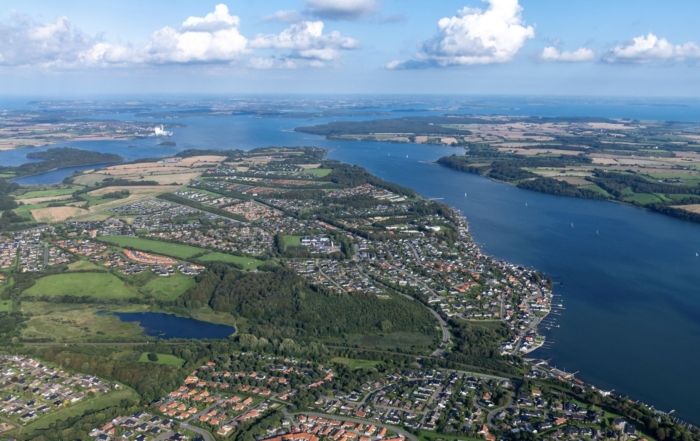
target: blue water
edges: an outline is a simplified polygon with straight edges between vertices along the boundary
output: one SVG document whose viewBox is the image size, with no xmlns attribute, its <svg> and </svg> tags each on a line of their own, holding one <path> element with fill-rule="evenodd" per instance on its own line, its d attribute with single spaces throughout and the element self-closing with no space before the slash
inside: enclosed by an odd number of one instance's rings
<svg viewBox="0 0 700 441">
<path fill-rule="evenodd" d="M 145 335 L 167 339 L 181 338 L 186 339 L 221 339 L 226 338 L 235 332 L 235 328 L 229 326 L 216 324 L 193 319 L 175 316 L 170 314 L 146 312 L 147 313 L 113 313 L 125 322 L 138 322 L 145 330 Z"/>
<path fill-rule="evenodd" d="M 676 409 L 676 416 L 700 425 L 700 383 L 695 376 L 700 370 L 700 269 L 700 225 L 618 204 L 553 196 L 524 190 L 429 163 L 439 158 L 462 150 L 448 147 L 331 141 L 315 136 L 291 131 L 296 127 L 333 121 L 371 118 L 281 119 L 238 117 L 188 118 L 173 120 L 188 126 L 173 129 L 176 147 L 155 147 L 156 140 L 117 142 L 81 142 L 61 144 L 91 150 L 117 153 L 128 159 L 166 155 L 188 148 L 241 149 L 269 146 L 317 146 L 331 150 L 328 157 L 359 165 L 387 180 L 416 189 L 425 197 L 438 198 L 462 211 L 468 219 L 472 235 L 486 252 L 499 258 L 544 271 L 560 283 L 553 291 L 567 308 L 555 317 L 560 328 L 545 331 L 552 348 L 538 351 L 532 355 L 550 360 L 555 365 L 578 374 L 581 379 L 644 401 L 666 411 Z M 586 102 L 562 99 L 540 103 L 531 98 L 496 99 L 491 102 L 480 98 L 471 109 L 464 106 L 458 113 L 538 115 L 543 116 L 595 116 L 700 122 L 700 101 L 674 102 L 659 100 L 653 102 L 601 100 Z M 450 113 L 459 111 L 430 111 L 428 103 L 418 112 L 401 113 L 397 116 Z M 0 152 L 0 163 L 12 163 L 16 152 Z"/>
</svg>

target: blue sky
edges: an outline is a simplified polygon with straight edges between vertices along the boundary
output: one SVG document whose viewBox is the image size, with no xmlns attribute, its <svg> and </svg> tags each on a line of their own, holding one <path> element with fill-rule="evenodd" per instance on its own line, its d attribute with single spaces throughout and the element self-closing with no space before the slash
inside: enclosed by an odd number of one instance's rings
<svg viewBox="0 0 700 441">
<path fill-rule="evenodd" d="M 700 14 L 700 1 L 588 0 L 584 2 L 539 0 L 437 1 L 399 0 L 240 0 L 224 2 L 186 1 L 29 1 L 0 1 L 0 94 L 43 94 L 62 95 L 172 93 L 409 93 L 634 96 L 700 96 L 700 38 L 695 20 Z"/>
</svg>

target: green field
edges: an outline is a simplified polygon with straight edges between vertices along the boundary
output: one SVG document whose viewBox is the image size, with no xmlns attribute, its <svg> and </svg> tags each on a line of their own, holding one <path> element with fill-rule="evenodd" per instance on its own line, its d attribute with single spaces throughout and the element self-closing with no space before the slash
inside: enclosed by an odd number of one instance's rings
<svg viewBox="0 0 700 441">
<path fill-rule="evenodd" d="M 312 174 L 318 177 L 324 177 L 331 173 L 333 171 L 330 169 L 324 169 L 318 168 L 316 169 L 308 169 L 304 170 L 304 173 Z"/>
<path fill-rule="evenodd" d="M 297 247 L 301 246 L 301 242 L 302 236 L 284 236 L 284 243 L 285 247 Z"/>
<path fill-rule="evenodd" d="M 26 199 L 44 197 L 49 197 L 58 196 L 69 195 L 82 187 L 77 187 L 75 188 L 64 188 L 45 190 L 30 191 L 16 198 L 19 200 Z"/>
<path fill-rule="evenodd" d="M 93 399 L 87 400 L 74 405 L 71 405 L 56 412 L 45 416 L 29 424 L 23 428 L 23 433 L 30 434 L 37 430 L 48 428 L 49 425 L 59 420 L 65 420 L 69 418 L 82 415 L 86 411 L 97 411 L 119 405 L 120 401 L 124 399 L 133 400 L 138 400 L 139 396 L 133 389 L 125 388 L 100 395 Z"/>
<path fill-rule="evenodd" d="M 170 256 L 181 259 L 187 259 L 194 255 L 209 251 L 208 250 L 187 245 L 177 244 L 129 236 L 111 236 L 107 237 L 100 237 L 98 240 L 127 248 L 132 248 L 137 250 Z"/>
<path fill-rule="evenodd" d="M 184 360 L 173 355 L 165 354 L 158 354 L 158 360 L 154 363 L 180 367 L 184 364 Z M 148 358 L 148 353 L 142 353 L 139 359 L 139 362 L 152 362 Z"/>
<path fill-rule="evenodd" d="M 24 291 L 21 295 L 34 296 L 61 296 L 65 295 L 78 296 L 84 296 L 107 299 L 121 299 L 125 298 L 136 297 L 136 292 L 126 287 L 120 279 L 109 273 L 75 273 L 71 274 L 61 274 L 44 277 L 37 280 L 35 285 Z"/>
<path fill-rule="evenodd" d="M 187 290 L 196 284 L 194 278 L 177 273 L 167 277 L 156 277 L 145 284 L 140 290 L 143 293 L 151 294 L 156 300 L 175 300 Z"/>
<path fill-rule="evenodd" d="M 587 185 L 580 188 L 588 190 L 598 193 L 602 194 L 607 197 L 611 197 L 609 193 L 607 191 L 600 187 L 596 185 Z"/>
<path fill-rule="evenodd" d="M 12 300 L 0 300 L 0 312 L 10 312 L 12 308 Z"/>
<path fill-rule="evenodd" d="M 104 268 L 96 265 L 91 262 L 83 260 L 80 260 L 69 264 L 68 267 L 70 271 L 89 270 L 96 270 L 100 269 L 104 270 Z"/>
<path fill-rule="evenodd" d="M 216 252 L 212 252 L 197 259 L 205 262 L 216 261 L 235 263 L 243 265 L 244 269 L 249 270 L 256 269 L 264 262 L 251 257 L 245 257 Z"/>
<path fill-rule="evenodd" d="M 627 196 L 623 199 L 626 201 L 635 202 L 644 205 L 652 203 L 656 203 L 663 202 L 663 200 L 656 196 L 652 194 L 643 193 L 641 194 L 634 194 L 631 197 Z"/>
<path fill-rule="evenodd" d="M 336 357 L 332 359 L 329 362 L 343 364 L 349 366 L 347 367 L 353 370 L 356 369 L 363 369 L 372 368 L 379 364 L 379 361 L 375 361 L 358 359 L 354 359 L 343 357 Z"/>
</svg>

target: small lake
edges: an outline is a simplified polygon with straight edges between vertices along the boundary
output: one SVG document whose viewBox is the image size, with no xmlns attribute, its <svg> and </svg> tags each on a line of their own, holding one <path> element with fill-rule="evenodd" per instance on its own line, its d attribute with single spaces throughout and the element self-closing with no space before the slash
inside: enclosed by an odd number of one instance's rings
<svg viewBox="0 0 700 441">
<path fill-rule="evenodd" d="M 206 322 L 189 318 L 175 316 L 170 314 L 149 312 L 143 313 L 121 313 L 115 312 L 114 314 L 121 320 L 125 322 L 138 322 L 144 329 L 144 333 L 148 336 L 170 339 L 178 338 L 187 339 L 225 339 L 236 331 L 234 327 Z"/>
</svg>

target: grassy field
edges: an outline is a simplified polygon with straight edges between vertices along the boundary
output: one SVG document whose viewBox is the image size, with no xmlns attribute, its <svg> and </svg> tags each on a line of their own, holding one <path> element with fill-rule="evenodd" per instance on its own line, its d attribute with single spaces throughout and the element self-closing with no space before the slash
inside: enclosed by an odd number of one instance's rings
<svg viewBox="0 0 700 441">
<path fill-rule="evenodd" d="M 12 309 L 12 300 L 0 300 L 0 312 L 10 312 Z"/>
<path fill-rule="evenodd" d="M 314 175 L 318 177 L 324 177 L 331 173 L 333 171 L 330 169 L 324 169 L 319 168 L 315 169 L 308 169 L 304 170 L 304 173 L 306 173 Z"/>
<path fill-rule="evenodd" d="M 347 365 L 351 369 L 361 369 L 372 368 L 376 366 L 376 365 L 380 363 L 379 361 L 375 361 L 358 359 L 354 359 L 343 357 L 336 357 L 332 359 L 331 358 L 330 362 L 342 364 Z"/>
<path fill-rule="evenodd" d="M 181 259 L 187 259 L 194 255 L 199 254 L 208 250 L 187 245 L 177 244 L 146 239 L 128 236 L 110 236 L 108 237 L 99 237 L 101 241 L 117 245 L 122 247 L 131 248 L 143 251 L 170 256 Z"/>
<path fill-rule="evenodd" d="M 75 187 L 73 188 L 63 188 L 44 190 L 30 191 L 22 195 L 17 198 L 18 200 L 45 197 L 69 195 L 82 187 Z"/>
<path fill-rule="evenodd" d="M 184 364 L 184 360 L 173 355 L 165 354 L 158 354 L 158 361 L 154 362 L 154 363 L 175 366 L 180 367 Z M 142 353 L 139 359 L 139 362 L 147 362 L 152 363 L 148 358 L 148 353 Z"/>
<path fill-rule="evenodd" d="M 186 290 L 195 285 L 194 277 L 190 277 L 177 273 L 167 277 L 156 277 L 145 284 L 140 290 L 143 293 L 148 293 L 158 300 L 175 300 L 186 291 Z"/>
<path fill-rule="evenodd" d="M 104 269 L 104 268 L 96 265 L 91 262 L 83 260 L 79 260 L 68 265 L 68 267 L 70 271 L 86 270 L 91 270 Z"/>
<path fill-rule="evenodd" d="M 107 299 L 121 299 L 125 298 L 136 297 L 137 293 L 129 288 L 117 277 L 109 273 L 76 273 L 72 274 L 61 274 L 44 277 L 37 280 L 35 285 L 24 291 L 21 295 L 34 296 L 60 296 L 65 295 L 80 296 L 84 296 Z"/>
<path fill-rule="evenodd" d="M 207 262 L 212 261 L 218 261 L 236 263 L 243 265 L 244 269 L 249 270 L 255 269 L 259 267 L 264 262 L 256 259 L 255 258 L 238 256 L 222 253 L 216 252 L 212 252 L 199 258 L 199 260 Z"/>
<path fill-rule="evenodd" d="M 21 339 L 26 340 L 38 339 L 61 342 L 74 342 L 116 340 L 136 340 L 143 339 L 143 329 L 135 322 L 122 322 L 116 315 L 97 313 L 110 307 L 105 305 L 94 306 L 83 304 L 62 304 L 51 302 L 25 302 L 21 306 L 22 313 L 32 315 L 21 330 Z M 143 312 L 147 310 L 146 305 L 134 305 L 127 307 L 121 307 L 118 311 Z"/>
<path fill-rule="evenodd" d="M 45 416 L 31 423 L 24 427 L 23 432 L 29 434 L 37 430 L 48 428 L 49 425 L 59 420 L 65 420 L 69 418 L 82 415 L 86 410 L 97 411 L 118 405 L 122 399 L 137 400 L 140 396 L 132 389 L 128 388 L 124 388 L 120 390 L 110 392 L 106 394 L 101 394 L 93 399 L 84 401 L 74 405 L 71 405 L 56 412 Z"/>
<path fill-rule="evenodd" d="M 302 236 L 284 236 L 284 243 L 285 247 L 297 247 L 301 246 L 301 240 Z"/>
</svg>

